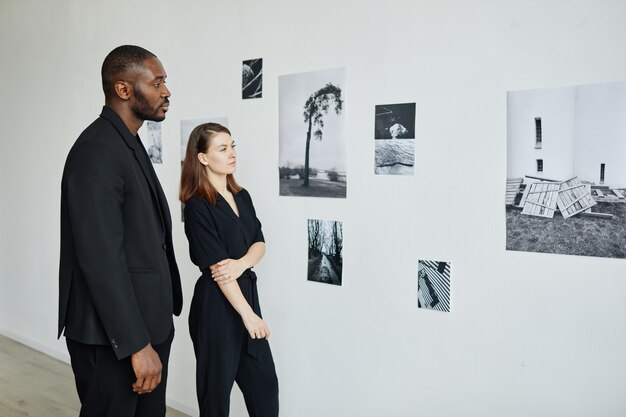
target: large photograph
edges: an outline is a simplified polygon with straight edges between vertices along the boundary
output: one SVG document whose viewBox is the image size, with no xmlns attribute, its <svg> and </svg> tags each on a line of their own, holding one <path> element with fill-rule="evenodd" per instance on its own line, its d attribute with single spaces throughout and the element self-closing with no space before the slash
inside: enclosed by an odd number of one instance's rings
<svg viewBox="0 0 626 417">
<path fill-rule="evenodd" d="M 313 281 L 342 286 L 343 223 L 340 221 L 333 221 L 310 219 L 308 222 L 308 280 Z"/>
<path fill-rule="evenodd" d="M 414 171 L 415 137 L 415 129 L 416 107 L 415 103 L 405 103 L 401 104 L 375 105 L 375 175 L 413 175 Z"/>
<path fill-rule="evenodd" d="M 626 82 L 609 83 L 509 92 L 507 96 L 507 139 L 506 242 L 506 250 L 616 258 L 626 258 L 626 167 L 624 157 L 626 153 Z"/>
<path fill-rule="evenodd" d="M 347 186 L 346 175 L 345 82 L 345 68 L 279 76 L 279 192 L 280 196 L 295 196 L 345 198 Z"/>
<path fill-rule="evenodd" d="M 418 263 L 418 308 L 429 309 L 445 312 L 450 312 L 451 287 L 450 283 L 451 265 L 449 262 L 420 260 Z"/>
</svg>

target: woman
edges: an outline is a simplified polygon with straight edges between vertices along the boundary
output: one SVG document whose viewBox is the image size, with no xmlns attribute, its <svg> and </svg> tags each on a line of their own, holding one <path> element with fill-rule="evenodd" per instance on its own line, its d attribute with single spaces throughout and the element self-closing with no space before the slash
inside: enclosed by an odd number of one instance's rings
<svg viewBox="0 0 626 417">
<path fill-rule="evenodd" d="M 274 417 L 278 415 L 278 384 L 268 340 L 271 331 L 261 317 L 256 284 L 256 274 L 250 269 L 259 262 L 265 253 L 265 245 L 260 223 L 256 216 L 250 195 L 235 182 L 233 175 L 236 168 L 235 144 L 227 128 L 215 123 L 206 123 L 195 128 L 190 136 L 182 169 L 180 199 L 184 204 L 185 232 L 189 241 L 191 259 L 203 272 L 196 284 L 189 317 L 189 326 L 197 363 L 197 392 L 201 417 L 228 416 L 231 388 L 236 380 L 244 396 L 249 415 L 256 417 Z"/>
</svg>

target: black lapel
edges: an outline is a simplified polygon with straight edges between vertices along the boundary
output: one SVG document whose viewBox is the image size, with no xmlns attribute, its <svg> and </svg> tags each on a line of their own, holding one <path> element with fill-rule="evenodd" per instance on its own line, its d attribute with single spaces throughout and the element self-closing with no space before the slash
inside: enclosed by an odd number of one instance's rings
<svg viewBox="0 0 626 417">
<path fill-rule="evenodd" d="M 163 190 L 161 186 L 159 181 L 157 179 L 156 187 L 157 185 L 157 192 L 159 203 L 159 207 L 161 215 L 162 222 L 164 223 L 164 228 L 167 234 L 171 229 L 171 220 L 170 216 L 168 203 Z M 155 174 L 155 178 L 157 178 L 156 173 Z M 154 167 L 150 167 L 154 170 Z"/>
<path fill-rule="evenodd" d="M 105 105 L 100 116 L 111 122 L 123 139 L 129 148 L 133 150 L 135 159 L 140 166 L 148 184 L 153 198 L 157 206 L 159 213 L 163 229 L 166 230 L 162 207 L 161 206 L 161 199 L 154 183 L 158 181 L 154 170 L 145 154 L 145 151 L 139 142 L 140 138 L 132 135 L 123 121 L 115 111 Z"/>
<path fill-rule="evenodd" d="M 221 194 L 217 193 L 217 200 L 216 204 L 219 209 L 220 209 L 226 214 L 234 221 L 238 223 L 239 223 L 239 219 L 232 209 L 229 204 L 224 198 Z"/>
<path fill-rule="evenodd" d="M 142 170 L 147 177 L 153 194 L 156 198 L 156 202 L 158 207 L 162 226 L 166 234 L 169 229 L 171 220 L 170 220 L 165 213 L 169 213 L 169 210 L 165 196 L 153 166 L 138 135 L 137 138 L 134 142 L 142 149 L 136 150 L 135 148 L 135 158 L 139 161 L 145 161 L 142 165 Z M 149 171 L 146 175 L 146 169 Z M 154 192 L 156 187 L 156 196 Z"/>
<path fill-rule="evenodd" d="M 246 245 L 248 245 L 248 236 L 247 236 L 240 217 L 237 217 L 227 201 L 225 200 L 221 194 L 217 193 L 217 201 L 216 206 L 230 217 L 234 221 L 241 231 L 244 237 Z M 242 215 L 242 210 L 240 202 L 238 201 L 237 194 L 233 193 L 235 201 L 237 205 L 240 216 Z"/>
</svg>

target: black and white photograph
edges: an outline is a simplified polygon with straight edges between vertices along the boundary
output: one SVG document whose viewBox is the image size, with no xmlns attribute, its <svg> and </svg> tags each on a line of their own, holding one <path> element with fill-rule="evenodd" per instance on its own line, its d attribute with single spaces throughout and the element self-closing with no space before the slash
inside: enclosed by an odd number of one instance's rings
<svg viewBox="0 0 626 417">
<path fill-rule="evenodd" d="M 199 125 L 204 123 L 208 123 L 212 122 L 221 124 L 223 126 L 228 127 L 228 117 L 209 117 L 209 118 L 181 120 L 180 125 L 181 134 L 180 141 L 180 161 L 181 169 L 185 157 L 187 144 L 189 140 L 190 135 L 194 128 Z M 181 202 L 181 222 L 184 222 L 184 206 Z"/>
<path fill-rule="evenodd" d="M 308 219 L 308 280 L 313 281 L 341 286 L 342 284 L 342 261 L 343 239 L 343 222 L 339 221 L 335 221 Z"/>
<path fill-rule="evenodd" d="M 626 153 L 626 82 L 615 82 L 507 92 L 507 179 L 505 203 L 506 211 L 506 250 L 614 258 L 626 258 L 626 165 L 623 160 Z"/>
<path fill-rule="evenodd" d="M 279 196 L 346 198 L 347 184 L 346 161 L 347 157 L 346 142 L 345 99 L 345 67 L 320 71 L 279 76 Z"/>
<path fill-rule="evenodd" d="M 251 99 L 262 98 L 263 62 L 262 58 L 245 60 L 242 65 L 242 99 Z"/>
<path fill-rule="evenodd" d="M 375 105 L 375 175 L 414 175 L 416 103 L 411 103 Z"/>
<path fill-rule="evenodd" d="M 417 296 L 418 302 L 418 308 L 428 309 L 445 312 L 450 312 L 451 298 L 451 287 L 450 283 L 451 275 L 451 266 L 450 262 L 418 260 L 418 292 Z"/>
<path fill-rule="evenodd" d="M 160 122 L 150 121 L 145 121 L 146 136 L 142 136 L 142 141 L 153 164 L 163 164 L 162 153 L 162 131 Z"/>
</svg>

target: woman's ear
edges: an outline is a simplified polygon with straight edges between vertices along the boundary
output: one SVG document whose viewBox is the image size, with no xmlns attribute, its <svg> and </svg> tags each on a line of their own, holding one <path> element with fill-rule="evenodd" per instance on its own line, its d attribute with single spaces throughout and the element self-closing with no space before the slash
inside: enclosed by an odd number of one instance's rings
<svg viewBox="0 0 626 417">
<path fill-rule="evenodd" d="M 204 153 L 201 153 L 197 154 L 197 156 L 198 159 L 202 165 L 206 166 L 208 165 L 208 161 L 206 156 Z"/>
</svg>

